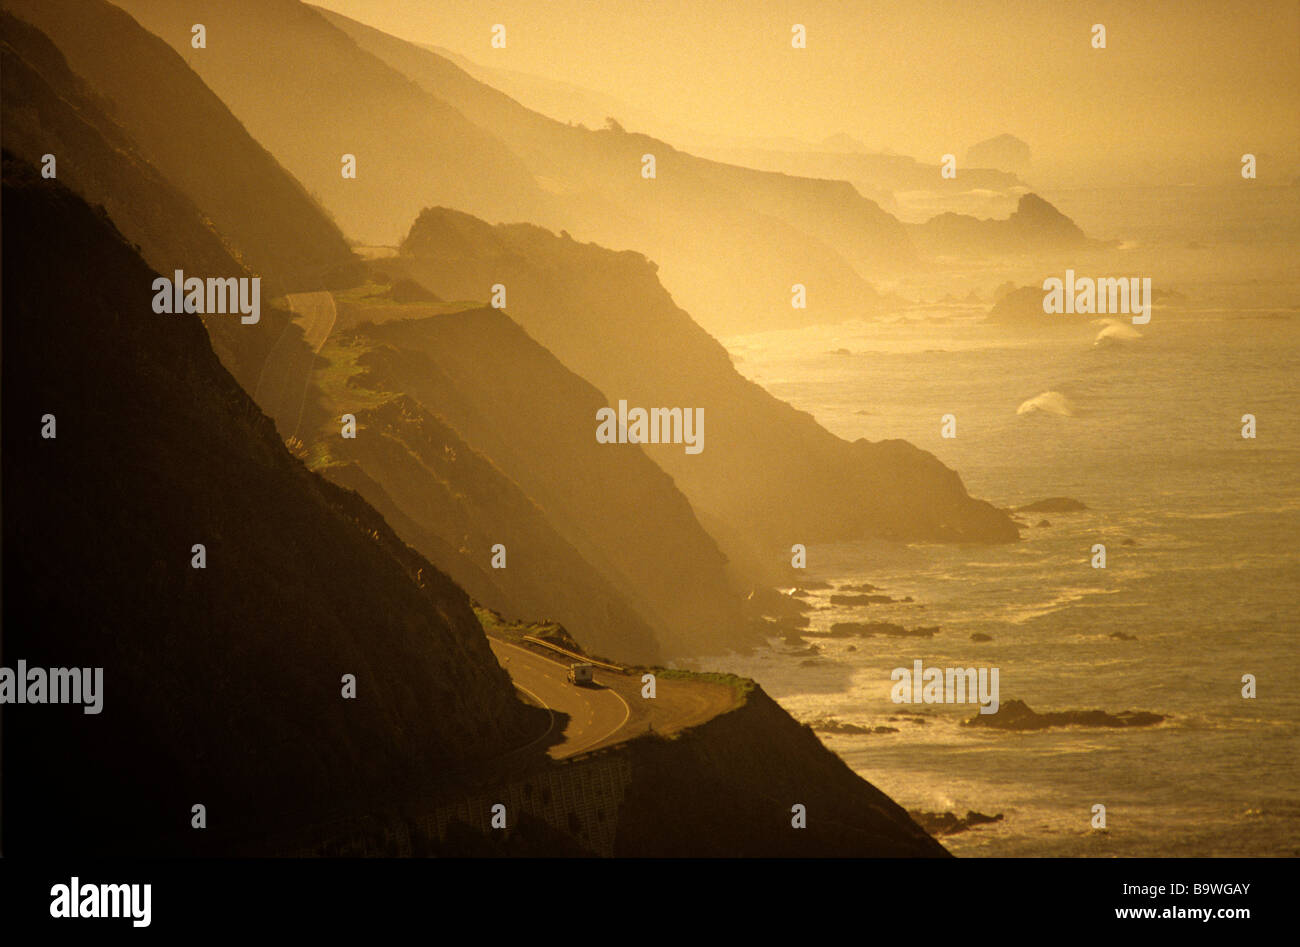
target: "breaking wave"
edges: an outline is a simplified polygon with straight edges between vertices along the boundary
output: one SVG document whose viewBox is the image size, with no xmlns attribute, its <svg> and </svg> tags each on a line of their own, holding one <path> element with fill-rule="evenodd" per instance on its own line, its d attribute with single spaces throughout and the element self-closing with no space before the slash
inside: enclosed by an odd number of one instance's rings
<svg viewBox="0 0 1300 947">
<path fill-rule="evenodd" d="M 1061 393 L 1057 391 L 1047 391 L 1023 402 L 1017 409 L 1017 415 L 1029 414 L 1040 412 L 1067 417 L 1074 417 L 1074 408 L 1068 399 Z"/>
</svg>

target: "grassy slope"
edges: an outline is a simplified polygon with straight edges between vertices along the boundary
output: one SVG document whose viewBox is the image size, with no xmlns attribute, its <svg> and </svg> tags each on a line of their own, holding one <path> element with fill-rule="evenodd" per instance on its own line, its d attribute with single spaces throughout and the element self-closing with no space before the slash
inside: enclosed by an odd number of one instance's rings
<svg viewBox="0 0 1300 947">
<path fill-rule="evenodd" d="M 362 332 L 343 329 L 321 351 L 316 379 L 326 401 L 330 423 L 316 432 L 307 446 L 310 465 L 328 478 L 356 490 L 380 510 L 402 538 L 448 573 L 479 602 L 514 617 L 548 617 L 562 622 L 596 648 L 634 660 L 652 660 L 660 652 L 651 627 L 636 612 L 627 598 L 558 533 L 547 517 L 508 476 L 469 445 L 432 410 L 389 384 L 372 367 L 376 346 Z M 343 438 L 334 419 L 347 412 L 357 417 L 357 438 Z M 490 564 L 495 543 L 507 546 L 507 568 L 494 570 Z M 388 317 L 398 310 L 454 309 L 454 306 L 418 304 L 404 307 L 382 307 Z"/>
</svg>

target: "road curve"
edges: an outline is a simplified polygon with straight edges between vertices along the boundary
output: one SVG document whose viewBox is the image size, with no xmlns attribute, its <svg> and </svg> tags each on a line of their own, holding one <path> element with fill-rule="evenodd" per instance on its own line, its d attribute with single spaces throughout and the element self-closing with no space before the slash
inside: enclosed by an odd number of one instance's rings
<svg viewBox="0 0 1300 947">
<path fill-rule="evenodd" d="M 288 294 L 286 298 L 294 315 L 293 322 L 302 327 L 304 340 L 313 355 L 318 354 L 331 333 L 337 318 L 337 308 L 332 294 L 324 291 Z M 300 388 L 295 384 L 295 392 L 297 396 L 297 415 L 292 435 L 298 438 L 311 380 L 312 362 L 306 360 Z"/>
<path fill-rule="evenodd" d="M 559 759 L 578 754 L 614 739 L 624 727 L 631 715 L 629 706 L 616 691 L 604 685 L 601 679 L 607 673 L 597 670 L 595 687 L 576 686 L 567 682 L 567 666 L 522 647 L 491 637 L 488 642 L 501 665 L 510 675 L 515 685 L 525 696 L 549 710 L 567 714 L 569 719 L 564 731 L 562 741 L 551 746 L 548 752 L 552 758 Z M 558 722 L 553 714 L 552 727 Z"/>
<path fill-rule="evenodd" d="M 337 317 L 337 310 L 332 293 L 324 291 L 287 294 L 286 298 L 295 317 L 294 321 L 303 327 L 305 341 L 314 353 L 319 353 L 333 328 Z"/>
</svg>

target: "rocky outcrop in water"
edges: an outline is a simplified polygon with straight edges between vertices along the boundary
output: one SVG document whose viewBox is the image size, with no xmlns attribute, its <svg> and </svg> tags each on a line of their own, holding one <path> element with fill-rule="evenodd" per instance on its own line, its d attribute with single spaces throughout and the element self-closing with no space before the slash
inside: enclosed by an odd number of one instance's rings
<svg viewBox="0 0 1300 947">
<path fill-rule="evenodd" d="M 842 622 L 832 624 L 828 632 L 804 632 L 806 636 L 839 638 L 852 637 L 872 637 L 878 635 L 893 637 L 931 637 L 939 631 L 939 626 L 918 627 L 910 630 L 900 625 L 889 622 Z"/>
<path fill-rule="evenodd" d="M 996 714 L 977 714 L 963 722 L 963 726 L 975 726 L 1016 731 L 1030 731 L 1043 730 L 1055 727 L 1075 726 L 1110 728 L 1138 727 L 1156 725 L 1167 718 L 1163 715 L 1142 711 L 1124 711 L 1114 715 L 1101 710 L 1071 710 L 1038 714 L 1020 700 L 1009 700 L 1002 704 Z"/>
<path fill-rule="evenodd" d="M 1045 512 L 1058 513 L 1087 511 L 1088 507 L 1080 501 L 1069 497 L 1051 497 L 1015 508 L 1014 512 Z"/>
<path fill-rule="evenodd" d="M 909 815 L 930 834 L 939 836 L 956 834 L 968 830 L 977 825 L 993 823 L 1002 821 L 1004 817 L 1002 813 L 991 816 L 971 810 L 963 818 L 950 811 L 938 813 L 915 810 L 909 810 Z"/>
</svg>

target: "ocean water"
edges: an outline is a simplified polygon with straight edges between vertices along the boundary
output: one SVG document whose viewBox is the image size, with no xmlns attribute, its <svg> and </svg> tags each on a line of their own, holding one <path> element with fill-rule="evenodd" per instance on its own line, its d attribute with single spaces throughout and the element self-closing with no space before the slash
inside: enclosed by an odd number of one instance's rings
<svg viewBox="0 0 1300 947">
<path fill-rule="evenodd" d="M 828 590 L 813 593 L 813 628 L 854 619 L 941 627 L 932 639 L 819 639 L 820 656 L 798 655 L 779 641 L 754 655 L 724 659 L 729 669 L 752 676 L 795 717 L 899 728 L 897 733 L 822 737 L 850 766 L 910 810 L 1004 813 L 1004 821 L 943 839 L 955 854 L 1079 856 L 1300 855 L 1300 662 L 1297 658 L 1300 518 L 1300 310 L 1275 303 L 1298 295 L 1285 267 L 1255 293 L 1257 274 L 1155 312 L 1149 325 L 1134 328 L 1123 319 L 1032 335 L 986 324 L 983 306 L 912 307 L 876 320 L 725 339 L 740 371 L 846 438 L 906 438 L 959 471 L 971 494 L 1007 508 L 1058 495 L 1082 500 L 1088 512 L 1027 514 L 1022 543 L 992 547 L 864 543 L 809 547 L 808 577 L 841 585 L 868 581 L 913 604 L 831 607 Z M 890 701 L 891 669 L 924 665 L 999 667 L 1001 702 L 1019 698 L 1036 710 L 1148 710 L 1169 716 L 1160 726 L 1124 730 L 1070 728 L 1011 734 L 963 727 L 975 705 L 896 705 Z M 1107 569 L 1090 567 L 1092 544 L 1107 545 Z M 1242 439 L 1242 414 L 1257 416 L 1258 438 Z M 957 416 L 957 438 L 939 436 L 944 414 Z M 1258 697 L 1242 698 L 1242 675 L 1257 676 Z M 1106 806 L 1107 830 L 1090 827 L 1095 804 Z M 898 719 L 901 710 L 926 722 Z"/>
</svg>

